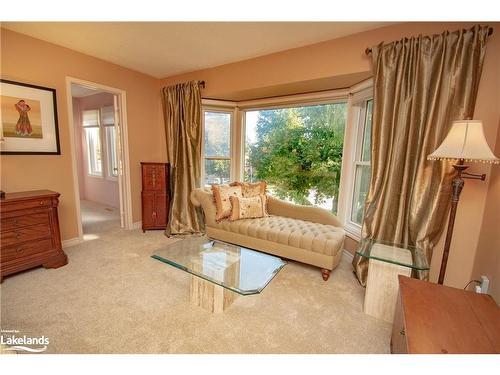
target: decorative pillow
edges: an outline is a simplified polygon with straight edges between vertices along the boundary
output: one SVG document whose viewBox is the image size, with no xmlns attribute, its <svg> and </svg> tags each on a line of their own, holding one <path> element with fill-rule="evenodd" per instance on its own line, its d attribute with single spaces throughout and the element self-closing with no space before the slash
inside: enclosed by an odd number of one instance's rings
<svg viewBox="0 0 500 375">
<path fill-rule="evenodd" d="M 219 185 L 212 185 L 212 191 L 214 199 L 216 206 L 216 220 L 220 221 L 227 217 L 231 216 L 232 207 L 230 197 L 242 197 L 242 191 L 241 186 Z"/>
<path fill-rule="evenodd" d="M 230 199 L 232 206 L 232 211 L 231 215 L 229 219 L 233 221 L 241 219 L 258 218 L 264 217 L 268 216 L 267 209 L 267 198 L 265 194 L 261 194 L 256 196 L 247 198 L 243 197 L 231 196 Z"/>
<path fill-rule="evenodd" d="M 231 186 L 237 186 L 237 185 L 241 186 L 242 192 L 242 196 L 245 197 L 253 197 L 258 196 L 262 194 L 266 194 L 267 183 L 264 181 L 259 181 L 261 182 L 251 183 L 234 182 Z"/>
</svg>

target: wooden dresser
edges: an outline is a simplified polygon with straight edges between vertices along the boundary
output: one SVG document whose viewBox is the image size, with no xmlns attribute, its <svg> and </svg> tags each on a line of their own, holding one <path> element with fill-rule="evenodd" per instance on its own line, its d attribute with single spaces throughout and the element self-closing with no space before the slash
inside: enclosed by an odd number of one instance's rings
<svg viewBox="0 0 500 375">
<path fill-rule="evenodd" d="M 399 276 L 399 297 L 396 310 L 391 341 L 391 352 L 397 354 L 438 354 L 442 353 L 461 354 L 500 353 L 500 309 L 491 296 L 458 289 L 410 278 L 403 276 Z"/>
<path fill-rule="evenodd" d="M 58 268 L 68 263 L 67 257 L 62 249 L 57 210 L 59 193 L 46 190 L 12 193 L 7 193 L 4 198 L 0 200 L 0 233 L 1 237 L 0 246 L 0 281 L 7 275 L 41 265 L 47 268 Z"/>
<path fill-rule="evenodd" d="M 142 228 L 143 232 L 152 229 L 165 229 L 167 224 L 169 205 L 169 165 L 165 163 L 159 163 L 141 162 L 142 176 L 142 191 L 141 195 L 142 201 Z"/>
</svg>

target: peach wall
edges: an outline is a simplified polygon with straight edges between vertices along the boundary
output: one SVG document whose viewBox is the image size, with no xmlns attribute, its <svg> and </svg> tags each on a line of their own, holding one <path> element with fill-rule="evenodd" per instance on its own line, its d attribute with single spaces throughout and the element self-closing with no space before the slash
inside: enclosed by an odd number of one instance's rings
<svg viewBox="0 0 500 375">
<path fill-rule="evenodd" d="M 93 176 L 88 176 L 87 157 L 87 149 L 84 141 L 82 124 L 81 120 L 83 111 L 91 109 L 99 109 L 103 107 L 114 105 L 114 96 L 109 93 L 97 93 L 97 94 L 79 98 L 73 98 L 73 102 L 77 106 L 73 108 L 75 120 L 75 141 L 77 149 L 77 164 L 79 177 L 80 199 L 101 203 L 110 206 L 120 208 L 119 197 L 119 190 L 117 180 L 111 180 L 107 178 L 107 167 L 103 166 L 105 176 L 101 177 Z"/>
<path fill-rule="evenodd" d="M 500 304 L 500 165 L 494 167 L 490 176 L 489 187 L 486 200 L 486 207 L 484 213 L 477 251 L 477 255 L 474 262 L 473 279 L 480 279 L 480 275 L 486 275 L 490 280 L 490 289 L 489 293 L 493 296 L 497 303 Z M 495 155 L 500 155 L 500 122 L 499 124 L 495 151 Z M 500 101 L 497 106 L 500 108 Z"/>
<path fill-rule="evenodd" d="M 63 241 L 78 237 L 69 131 L 66 84 L 66 76 L 92 81 L 126 91 L 130 158 L 133 220 L 138 222 L 141 218 L 140 192 L 141 188 L 140 161 L 165 161 L 165 147 L 158 80 L 149 76 L 49 43 L 1 28 L 1 77 L 5 79 L 49 87 L 57 89 L 58 118 L 61 148 L 61 155 L 39 156 L 20 155 L 1 155 L 1 188 L 6 191 L 20 191 L 47 188 L 61 193 L 59 213 Z"/>
<path fill-rule="evenodd" d="M 305 91 L 318 89 L 318 82 L 332 85 L 332 77 L 353 77 L 371 72 L 371 59 L 364 54 L 365 49 L 381 42 L 389 42 L 413 35 L 439 33 L 445 30 L 453 30 L 472 27 L 475 23 L 419 23 L 397 24 L 345 37 L 212 68 L 162 79 L 161 86 L 196 79 L 206 81 L 206 88 L 203 93 L 204 97 L 211 98 L 245 100 L 256 96 L 264 97 L 277 95 L 276 87 L 281 86 L 284 90 L 298 84 Z M 445 283 L 449 285 L 462 288 L 472 277 L 472 271 L 480 234 L 489 182 L 467 181 L 459 205 Z M 475 113 L 475 117 L 484 121 L 486 137 L 493 148 L 499 121 L 500 49 L 500 23 L 489 23 L 494 29 L 494 33 L 489 39 Z M 443 237 L 434 252 L 431 267 L 431 280 L 437 280 L 441 259 L 444 239 Z M 483 165 L 473 165 L 469 171 L 489 173 L 491 167 Z M 334 88 L 323 85 L 323 89 Z M 350 241 L 349 248 L 354 249 Z M 288 94 L 282 90 L 281 95 Z"/>
</svg>

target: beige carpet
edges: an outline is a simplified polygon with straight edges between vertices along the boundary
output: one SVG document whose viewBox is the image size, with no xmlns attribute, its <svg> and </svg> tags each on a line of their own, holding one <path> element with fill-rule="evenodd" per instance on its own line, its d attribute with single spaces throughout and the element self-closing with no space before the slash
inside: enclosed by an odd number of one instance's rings
<svg viewBox="0 0 500 375">
<path fill-rule="evenodd" d="M 241 296 L 222 314 L 211 314 L 189 304 L 189 274 L 150 258 L 154 250 L 171 242 L 160 230 L 143 234 L 141 230 L 125 231 L 114 225 L 107 226 L 98 221 L 86 229 L 93 233 L 83 244 L 66 249 L 70 264 L 55 270 L 35 269 L 5 278 L 0 288 L 1 298 L 1 329 L 19 329 L 19 335 L 47 336 L 50 340 L 47 353 L 388 353 L 391 328 L 389 324 L 363 314 L 362 305 L 364 290 L 355 281 L 348 258 L 344 258 L 327 283 L 323 281 L 318 269 L 290 261 L 258 296 Z"/>
</svg>

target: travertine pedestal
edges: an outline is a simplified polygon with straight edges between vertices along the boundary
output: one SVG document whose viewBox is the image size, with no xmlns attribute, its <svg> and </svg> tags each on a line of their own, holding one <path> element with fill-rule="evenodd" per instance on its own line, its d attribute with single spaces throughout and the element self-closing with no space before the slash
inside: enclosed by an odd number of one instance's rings
<svg viewBox="0 0 500 375">
<path fill-rule="evenodd" d="M 382 259 L 387 259 L 387 261 L 381 261 L 376 259 L 370 258 L 369 262 L 366 289 L 364 303 L 364 313 L 392 323 L 393 321 L 398 293 L 398 275 L 411 276 L 411 268 L 390 263 L 389 260 L 397 261 L 406 264 L 412 264 L 412 256 L 409 250 L 381 244 L 374 244 L 370 255 Z"/>
<path fill-rule="evenodd" d="M 230 290 L 196 276 L 191 276 L 190 289 L 190 299 L 191 303 L 213 313 L 219 313 L 224 311 L 237 297 L 237 293 L 230 291 Z"/>
<path fill-rule="evenodd" d="M 209 281 L 197 276 L 192 275 L 190 283 L 190 299 L 191 303 L 213 313 L 218 313 L 222 312 L 237 298 L 238 294 L 213 282 Z M 218 254 L 215 253 L 216 258 L 210 258 L 210 252 L 206 250 L 205 255 L 208 257 L 204 260 L 210 263 L 210 267 L 205 267 L 206 263 L 200 263 L 196 262 L 192 264 L 191 268 L 205 274 L 215 280 L 224 281 L 224 285 L 237 285 L 236 281 L 239 280 L 240 265 L 239 258 L 235 258 L 227 256 L 221 258 L 217 258 Z"/>
</svg>

